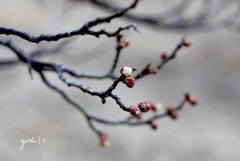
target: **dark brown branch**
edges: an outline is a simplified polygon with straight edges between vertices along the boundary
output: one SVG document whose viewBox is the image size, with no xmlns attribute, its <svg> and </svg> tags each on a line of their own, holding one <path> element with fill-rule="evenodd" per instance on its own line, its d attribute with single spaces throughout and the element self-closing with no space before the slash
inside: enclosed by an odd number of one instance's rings
<svg viewBox="0 0 240 161">
<path fill-rule="evenodd" d="M 121 17 L 123 14 L 129 10 L 134 8 L 137 4 L 139 0 L 134 0 L 133 4 L 119 12 L 107 17 L 102 18 L 98 18 L 94 20 L 90 21 L 86 23 L 80 28 L 76 30 L 68 32 L 63 32 L 53 35 L 46 35 L 42 34 L 39 36 L 33 36 L 25 32 L 19 31 L 12 28 L 8 28 L 0 27 L 0 34 L 13 35 L 18 36 L 30 42 L 37 43 L 38 43 L 41 41 L 57 41 L 60 39 L 74 36 L 79 35 L 83 35 L 88 34 L 93 35 L 98 37 L 101 34 L 103 34 L 111 36 L 114 33 L 109 33 L 106 31 L 95 32 L 88 30 L 91 28 L 97 25 L 104 23 L 110 23 L 113 19 Z M 129 26 L 127 27 L 118 29 L 118 32 L 125 29 L 129 29 L 130 28 Z M 131 27 L 135 28 L 135 25 L 131 25 Z"/>
<path fill-rule="evenodd" d="M 171 52 L 170 56 L 164 59 L 161 59 L 161 62 L 157 67 L 159 71 L 165 64 L 171 60 L 173 60 L 176 56 L 177 52 L 182 48 L 183 44 L 183 43 L 185 40 L 185 39 L 184 37 L 176 47 L 172 53 Z M 149 64 L 142 70 L 143 71 L 134 77 L 135 79 L 139 79 L 149 74 L 150 74 L 148 70 L 148 67 L 152 64 Z"/>
</svg>

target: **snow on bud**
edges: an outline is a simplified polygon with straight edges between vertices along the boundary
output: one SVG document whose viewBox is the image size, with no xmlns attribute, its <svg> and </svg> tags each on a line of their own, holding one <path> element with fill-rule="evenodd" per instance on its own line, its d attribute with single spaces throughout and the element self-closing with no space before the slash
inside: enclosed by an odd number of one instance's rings
<svg viewBox="0 0 240 161">
<path fill-rule="evenodd" d="M 150 101 L 151 109 L 154 111 L 158 111 L 162 109 L 163 107 L 161 103 L 151 102 Z"/>
<path fill-rule="evenodd" d="M 149 66 L 147 69 L 148 73 L 152 74 L 156 74 L 158 72 L 158 68 L 154 66 Z"/>
<path fill-rule="evenodd" d="M 108 147 L 111 145 L 111 141 L 110 143 L 109 138 L 107 134 L 103 132 L 101 132 L 99 133 L 100 145 L 103 147 Z"/>
<path fill-rule="evenodd" d="M 128 77 L 131 76 L 132 72 L 133 72 L 132 68 L 128 66 L 125 66 L 121 68 L 120 72 L 124 77 Z"/>
<path fill-rule="evenodd" d="M 150 110 L 151 109 L 151 105 L 147 102 L 142 102 L 138 104 L 138 108 L 143 112 L 146 112 Z"/>
<path fill-rule="evenodd" d="M 134 116 L 136 116 L 140 115 L 141 112 L 139 108 L 135 106 L 130 106 L 129 108 L 129 112 Z"/>
</svg>

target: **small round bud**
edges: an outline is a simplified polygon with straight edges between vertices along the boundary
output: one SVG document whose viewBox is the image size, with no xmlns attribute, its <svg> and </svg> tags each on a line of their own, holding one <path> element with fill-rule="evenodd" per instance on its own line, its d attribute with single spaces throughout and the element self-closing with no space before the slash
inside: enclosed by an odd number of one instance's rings
<svg viewBox="0 0 240 161">
<path fill-rule="evenodd" d="M 124 85 L 125 84 L 130 88 L 132 88 L 135 84 L 135 79 L 131 77 L 124 77 L 123 80 Z"/>
<path fill-rule="evenodd" d="M 183 95 L 185 95 L 185 100 L 189 101 L 190 99 L 190 93 L 187 92 Z"/>
<path fill-rule="evenodd" d="M 163 59 L 167 58 L 168 53 L 165 51 L 163 51 L 160 56 L 161 56 L 161 59 Z"/>
<path fill-rule="evenodd" d="M 103 132 L 101 132 L 99 133 L 100 145 L 103 147 L 108 147 L 111 145 L 111 141 L 110 143 L 109 138 L 107 134 Z"/>
<path fill-rule="evenodd" d="M 117 49 L 115 50 L 120 50 L 124 47 L 122 45 L 118 44 L 117 44 L 115 48 Z"/>
<path fill-rule="evenodd" d="M 150 101 L 151 109 L 154 111 L 158 111 L 163 108 L 161 103 L 151 102 Z"/>
<path fill-rule="evenodd" d="M 152 74 L 156 74 L 158 72 L 158 68 L 154 66 L 149 66 L 147 69 L 148 73 Z"/>
<path fill-rule="evenodd" d="M 178 117 L 177 113 L 174 111 L 173 112 L 173 107 L 170 105 L 169 104 L 166 108 L 166 110 L 169 116 L 173 119 L 177 119 Z"/>
<path fill-rule="evenodd" d="M 135 106 L 131 106 L 129 107 L 129 111 L 133 116 L 137 116 L 141 114 L 139 113 L 141 113 L 139 108 Z"/>
<path fill-rule="evenodd" d="M 196 98 L 192 96 L 191 95 L 189 102 L 192 106 L 196 105 L 198 101 L 197 98 Z"/>
<path fill-rule="evenodd" d="M 150 123 L 149 121 L 149 124 L 153 130 L 156 130 L 158 127 L 159 126 L 155 123 L 151 121 Z"/>
<path fill-rule="evenodd" d="M 121 68 L 120 72 L 124 77 L 128 77 L 131 76 L 132 72 L 133 72 L 131 67 L 127 66 L 125 66 Z"/>
<path fill-rule="evenodd" d="M 196 105 L 198 101 L 197 98 L 196 98 L 188 93 L 187 91 L 185 94 L 185 100 L 187 100 L 192 106 Z"/>
<path fill-rule="evenodd" d="M 191 42 L 189 41 L 184 41 L 183 43 L 182 41 L 182 46 L 189 47 L 191 46 Z"/>
<path fill-rule="evenodd" d="M 138 104 L 138 108 L 143 112 L 147 112 L 151 109 L 151 105 L 147 102 L 142 102 Z"/>
</svg>

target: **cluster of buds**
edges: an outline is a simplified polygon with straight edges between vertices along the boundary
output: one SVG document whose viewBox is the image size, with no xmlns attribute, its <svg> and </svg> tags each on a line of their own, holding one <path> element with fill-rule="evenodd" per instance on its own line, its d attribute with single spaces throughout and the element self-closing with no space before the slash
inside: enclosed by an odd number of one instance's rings
<svg viewBox="0 0 240 161">
<path fill-rule="evenodd" d="M 155 66 L 148 66 L 150 67 L 146 67 L 148 68 L 146 69 L 149 74 L 156 74 L 158 72 L 158 68 Z"/>
<path fill-rule="evenodd" d="M 155 130 L 158 128 L 158 125 L 152 121 L 148 122 L 148 123 L 154 131 Z"/>
<path fill-rule="evenodd" d="M 192 106 L 196 105 L 198 101 L 197 98 L 193 97 L 195 96 L 189 95 L 191 94 L 187 92 L 186 94 L 185 92 L 185 100 L 189 102 Z"/>
<path fill-rule="evenodd" d="M 123 36 L 122 34 L 118 34 L 116 38 L 117 38 L 118 45 L 117 43 L 116 48 L 116 50 L 121 50 L 121 49 L 126 47 L 129 46 L 130 42 L 125 40 L 122 40 Z"/>
<path fill-rule="evenodd" d="M 166 59 L 168 55 L 167 51 L 163 51 L 160 55 L 161 60 L 162 59 Z"/>
<path fill-rule="evenodd" d="M 133 70 L 132 68 L 128 66 L 125 66 L 121 68 L 120 73 L 122 74 L 123 78 L 122 82 L 125 84 L 126 84 L 127 87 L 131 88 L 135 85 L 135 81 L 136 81 L 134 78 L 130 77 L 133 71 L 137 69 L 134 68 Z"/>
<path fill-rule="evenodd" d="M 172 106 L 170 105 L 169 104 L 166 108 L 166 111 L 169 116 L 173 119 L 177 119 L 178 116 L 176 112 L 174 111 Z"/>
<path fill-rule="evenodd" d="M 111 145 L 111 141 L 110 143 L 109 138 L 107 134 L 103 132 L 99 132 L 100 145 L 103 147 L 108 147 Z"/>
<path fill-rule="evenodd" d="M 151 109 L 151 105 L 147 102 L 142 102 L 138 104 L 138 108 L 143 112 L 147 112 Z"/>
<path fill-rule="evenodd" d="M 186 40 L 182 42 L 182 46 L 186 47 L 190 47 L 191 46 L 191 42 Z"/>
</svg>

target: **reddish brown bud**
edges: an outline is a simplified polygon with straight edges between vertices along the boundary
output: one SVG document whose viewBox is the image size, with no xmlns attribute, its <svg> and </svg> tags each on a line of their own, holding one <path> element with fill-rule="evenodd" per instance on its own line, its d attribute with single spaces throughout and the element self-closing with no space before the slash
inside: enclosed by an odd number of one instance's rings
<svg viewBox="0 0 240 161">
<path fill-rule="evenodd" d="M 124 77 L 123 80 L 124 85 L 125 84 L 130 88 L 132 88 L 135 84 L 135 79 L 131 77 Z"/>
<path fill-rule="evenodd" d="M 149 121 L 149 124 L 153 130 L 156 130 L 158 127 L 159 126 L 155 123 L 151 121 L 150 123 Z"/>
<path fill-rule="evenodd" d="M 133 116 L 137 116 L 141 114 L 139 113 L 141 113 L 139 108 L 135 106 L 131 106 L 129 107 L 129 111 Z"/>
<path fill-rule="evenodd" d="M 103 132 L 99 132 L 100 145 L 103 147 L 107 147 L 110 146 L 111 142 L 110 144 L 109 138 L 107 134 Z"/>
<path fill-rule="evenodd" d="M 173 107 L 170 105 L 169 104 L 166 108 L 166 110 L 169 116 L 173 119 L 177 119 L 178 116 L 176 112 L 174 110 L 173 112 Z"/>
<path fill-rule="evenodd" d="M 190 93 L 187 92 L 183 95 L 185 95 L 185 100 L 189 101 L 190 99 Z"/>
<path fill-rule="evenodd" d="M 198 101 L 197 98 L 196 98 L 188 93 L 185 93 L 185 100 L 187 100 L 190 104 L 194 106 L 195 105 L 196 105 Z"/>
<path fill-rule="evenodd" d="M 153 111 L 157 111 L 161 109 L 162 108 L 162 104 L 154 102 L 150 102 L 151 108 Z"/>
<path fill-rule="evenodd" d="M 160 56 L 161 56 L 161 59 L 163 59 L 167 58 L 168 53 L 165 51 L 163 51 Z"/>
<path fill-rule="evenodd" d="M 149 66 L 147 69 L 148 73 L 152 74 L 156 74 L 158 72 L 158 68 L 154 66 Z"/>
<path fill-rule="evenodd" d="M 132 68 L 128 66 L 125 66 L 121 68 L 120 72 L 124 77 L 128 77 L 131 76 L 132 72 L 133 72 Z"/>
<path fill-rule="evenodd" d="M 115 50 L 120 50 L 124 47 L 122 45 L 118 44 L 117 44 L 115 48 L 117 49 Z"/>
<path fill-rule="evenodd" d="M 126 47 L 130 45 L 130 42 L 126 40 L 122 40 L 121 42 L 120 40 L 120 44 L 124 47 Z"/>
<path fill-rule="evenodd" d="M 191 46 L 191 42 L 189 41 L 184 41 L 183 43 L 182 41 L 182 46 L 188 47 Z"/>
<path fill-rule="evenodd" d="M 122 39 L 123 35 L 122 34 L 118 34 L 117 37 L 117 41 L 120 41 Z"/>
<path fill-rule="evenodd" d="M 198 101 L 197 98 L 196 98 L 192 96 L 191 95 L 189 102 L 192 106 L 196 105 Z"/>
<path fill-rule="evenodd" d="M 142 102 L 138 104 L 138 108 L 143 112 L 146 112 L 150 110 L 151 109 L 151 105 L 147 102 Z"/>
</svg>

